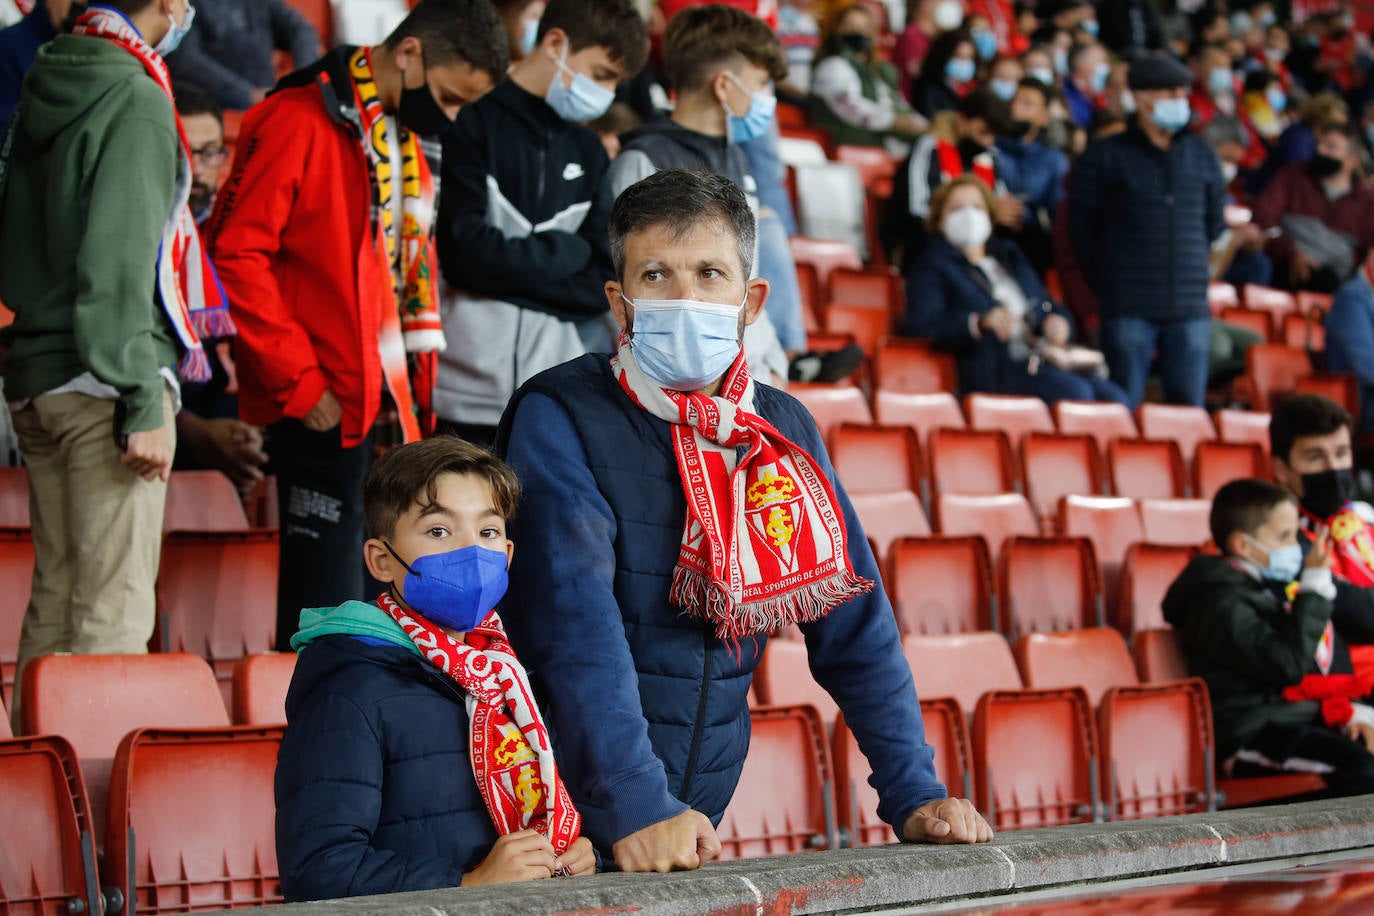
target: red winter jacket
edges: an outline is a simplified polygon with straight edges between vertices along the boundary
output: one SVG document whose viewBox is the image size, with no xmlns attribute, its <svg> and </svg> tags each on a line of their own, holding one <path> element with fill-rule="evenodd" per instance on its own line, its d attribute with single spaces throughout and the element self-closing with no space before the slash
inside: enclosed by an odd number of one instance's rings
<svg viewBox="0 0 1374 916">
<path fill-rule="evenodd" d="M 211 255 L 228 294 L 238 333 L 235 348 L 240 384 L 240 415 L 245 422 L 264 426 L 286 417 L 302 419 L 329 389 L 342 406 L 342 445 L 357 446 L 372 426 L 379 410 L 383 381 L 378 342 L 384 307 L 395 299 L 381 237 L 371 227 L 371 182 L 364 152 L 338 101 L 353 107 L 344 51 L 335 50 L 308 72 L 287 77 L 282 88 L 251 109 L 244 118 L 230 178 L 219 195 L 210 223 Z"/>
</svg>

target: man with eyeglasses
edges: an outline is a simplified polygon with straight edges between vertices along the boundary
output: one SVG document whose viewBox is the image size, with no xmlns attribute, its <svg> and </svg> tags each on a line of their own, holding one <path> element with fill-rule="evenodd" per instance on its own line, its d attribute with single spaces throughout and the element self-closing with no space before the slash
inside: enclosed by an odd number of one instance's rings
<svg viewBox="0 0 1374 916">
<path fill-rule="evenodd" d="M 222 112 L 212 96 L 198 84 L 178 80 L 175 85 L 177 111 L 180 116 L 190 149 L 192 176 L 189 204 L 196 223 L 202 225 L 212 210 L 222 168 L 227 158 Z"/>
</svg>

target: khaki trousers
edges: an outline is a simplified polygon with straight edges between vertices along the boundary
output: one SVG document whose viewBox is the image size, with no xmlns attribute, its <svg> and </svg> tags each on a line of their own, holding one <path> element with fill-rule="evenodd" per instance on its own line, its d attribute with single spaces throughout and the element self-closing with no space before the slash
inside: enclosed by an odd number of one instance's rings
<svg viewBox="0 0 1374 916">
<path fill-rule="evenodd" d="M 31 595 L 21 631 L 14 697 L 14 721 L 18 723 L 19 678 L 27 661 L 52 653 L 121 654 L 146 652 L 156 616 L 155 586 L 159 564 L 166 486 L 162 481 L 147 482 L 124 467 L 113 435 L 114 401 L 74 393 L 40 395 L 12 417 L 28 476 L 35 563 Z M 171 389 L 164 391 L 164 418 L 175 446 L 175 417 Z"/>
</svg>

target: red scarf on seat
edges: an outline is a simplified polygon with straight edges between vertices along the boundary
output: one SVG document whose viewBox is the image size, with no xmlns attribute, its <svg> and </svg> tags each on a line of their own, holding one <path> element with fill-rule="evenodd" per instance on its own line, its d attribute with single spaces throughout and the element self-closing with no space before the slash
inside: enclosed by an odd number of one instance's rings
<svg viewBox="0 0 1374 916">
<path fill-rule="evenodd" d="M 557 771 L 548 733 L 533 697 L 525 671 L 515 657 L 499 619 L 493 610 L 461 643 L 419 614 L 402 608 L 385 592 L 375 604 L 397 622 L 427 660 L 450 678 L 464 691 L 470 723 L 470 758 L 476 782 L 494 826 L 501 836 L 531 828 L 549 837 L 556 854 L 563 855 L 580 835 L 580 818 Z"/>
<path fill-rule="evenodd" d="M 639 370 L 628 335 L 623 334 L 611 365 L 622 389 L 638 407 L 672 425 L 672 436 L 687 509 L 681 548 L 669 598 L 693 616 L 713 624 L 718 637 L 732 639 L 770 632 L 791 624 L 818 620 L 836 606 L 870 590 L 874 583 L 856 575 L 849 566 L 844 519 L 831 485 L 815 460 L 752 410 L 754 385 L 742 353 L 724 376 L 721 393 L 714 397 L 662 389 Z"/>
</svg>

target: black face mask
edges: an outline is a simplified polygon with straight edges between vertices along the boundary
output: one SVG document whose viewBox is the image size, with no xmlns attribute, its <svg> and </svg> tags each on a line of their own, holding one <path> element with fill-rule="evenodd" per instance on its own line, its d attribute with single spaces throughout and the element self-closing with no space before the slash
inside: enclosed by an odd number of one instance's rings
<svg viewBox="0 0 1374 916">
<path fill-rule="evenodd" d="M 966 162 L 970 162 L 978 156 L 988 151 L 986 148 L 970 139 L 963 139 L 958 142 L 957 147 L 962 159 Z"/>
<path fill-rule="evenodd" d="M 1033 129 L 1034 125 L 1030 122 L 1026 120 L 1013 120 L 1010 124 L 1008 135 L 1014 138 L 1023 138 L 1030 134 Z"/>
<path fill-rule="evenodd" d="M 1311 174 L 1319 180 L 1329 178 L 1341 171 L 1342 162 L 1338 159 L 1320 154 L 1316 154 L 1309 160 L 1308 167 Z"/>
<path fill-rule="evenodd" d="M 403 87 L 397 114 L 400 121 L 407 129 L 421 136 L 433 138 L 438 136 L 451 125 L 452 121 L 437 102 L 427 80 L 414 88 Z"/>
<path fill-rule="evenodd" d="M 1356 497 L 1357 493 L 1356 481 L 1352 469 L 1335 469 L 1302 475 L 1303 494 L 1302 504 L 1305 509 L 1324 522 L 1338 513 L 1345 505 Z"/>
<path fill-rule="evenodd" d="M 873 45 L 873 41 L 871 37 L 865 34 L 859 33 L 851 33 L 838 36 L 841 44 L 856 54 L 864 55 L 869 53 L 872 49 Z"/>
</svg>

